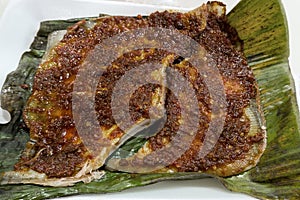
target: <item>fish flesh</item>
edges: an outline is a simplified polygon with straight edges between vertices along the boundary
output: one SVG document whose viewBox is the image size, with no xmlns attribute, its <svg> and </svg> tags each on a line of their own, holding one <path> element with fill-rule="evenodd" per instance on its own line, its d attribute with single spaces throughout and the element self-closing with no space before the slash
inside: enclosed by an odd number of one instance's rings
<svg viewBox="0 0 300 200">
<path fill-rule="evenodd" d="M 199 172 L 224 177 L 238 174 L 256 166 L 266 146 L 266 132 L 259 100 L 259 92 L 255 78 L 241 50 L 243 45 L 236 32 L 227 22 L 225 5 L 219 2 L 209 2 L 194 10 L 186 13 L 173 11 L 155 12 L 146 17 L 105 16 L 89 21 L 84 20 L 69 28 L 61 40 L 50 46 L 35 76 L 33 90 L 25 108 L 23 118 L 30 131 L 30 139 L 14 171 L 5 173 L 1 184 L 10 184 L 27 183 L 54 186 L 69 186 L 81 181 L 86 182 L 101 178 L 105 173 L 104 166 L 120 171 L 135 173 L 162 172 Z M 131 137 L 143 130 L 148 129 L 157 121 L 163 119 L 164 124 L 163 128 L 149 137 L 144 145 L 135 153 L 127 158 L 109 158 L 112 153 Z M 166 31 L 165 40 L 157 40 L 156 35 L 146 34 Z M 204 69 L 199 69 L 194 63 L 203 65 Z M 189 43 L 179 43 L 182 38 Z M 181 51 L 184 56 L 173 53 Z M 106 50 L 106 56 L 100 56 Z M 105 61 L 112 61 L 107 66 Z M 178 42 L 174 47 L 172 41 Z M 117 52 L 119 56 L 113 54 Z"/>
</svg>

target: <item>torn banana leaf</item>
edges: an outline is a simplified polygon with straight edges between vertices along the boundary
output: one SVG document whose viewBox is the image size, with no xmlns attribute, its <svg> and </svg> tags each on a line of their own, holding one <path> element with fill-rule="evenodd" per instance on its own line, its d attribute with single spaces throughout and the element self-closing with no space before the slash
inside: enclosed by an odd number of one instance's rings
<svg viewBox="0 0 300 200">
<path fill-rule="evenodd" d="M 288 64 L 288 57 L 289 53 L 286 21 L 280 2 L 276 0 L 252 1 L 242 0 L 228 16 L 232 26 L 238 30 L 239 35 L 244 42 L 244 49 L 249 63 L 253 69 L 261 92 L 261 99 L 267 123 L 268 137 L 268 146 L 263 156 L 257 166 L 249 171 L 237 176 L 218 179 L 229 189 L 238 192 L 242 192 L 263 199 L 298 199 L 300 192 L 300 178 L 299 174 L 300 156 L 299 146 L 300 142 L 298 113 L 294 91 L 294 86 Z M 56 30 L 66 29 L 67 26 L 74 24 L 77 20 L 69 21 L 53 21 L 43 23 L 35 41 L 31 47 L 31 51 L 24 54 L 18 69 L 9 76 L 3 90 L 7 94 L 2 101 L 3 107 L 12 114 L 12 121 L 7 125 L 1 125 L 0 129 L 1 135 L 0 141 L 1 145 L 0 156 L 1 172 L 9 171 L 17 161 L 28 139 L 28 131 L 23 125 L 21 116 L 24 105 L 30 93 L 34 74 L 46 47 L 47 35 Z M 86 193 L 103 193 L 120 191 L 125 189 L 149 184 L 164 180 L 183 179 L 194 179 L 203 177 L 204 175 L 193 173 L 156 174 L 134 174 L 107 172 L 103 178 L 88 184 L 79 183 L 74 186 L 57 188 L 26 185 L 5 185 L 0 186 L 1 199 L 39 199 Z M 137 140 L 123 145 L 124 149 L 139 148 L 143 140 Z"/>
<path fill-rule="evenodd" d="M 268 139 L 267 140 L 267 147 L 258 165 L 249 171 L 243 174 L 220 180 L 227 188 L 234 191 L 241 192 L 263 199 L 299 199 L 300 193 L 300 146 L 299 115 L 298 107 L 296 101 L 294 83 L 291 74 L 288 62 L 289 52 L 288 29 L 286 19 L 282 5 L 279 1 L 274 0 L 270 1 L 241 1 L 233 11 L 229 15 L 229 20 L 232 26 L 236 28 L 242 40 L 244 40 L 244 51 L 247 56 L 249 63 L 254 70 L 255 76 L 258 82 L 260 90 L 262 103 L 267 124 Z"/>
</svg>

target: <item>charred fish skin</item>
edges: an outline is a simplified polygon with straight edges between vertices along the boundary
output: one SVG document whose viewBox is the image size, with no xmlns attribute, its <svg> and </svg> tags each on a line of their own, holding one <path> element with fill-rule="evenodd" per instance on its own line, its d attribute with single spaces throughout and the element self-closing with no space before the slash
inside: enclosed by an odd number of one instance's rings
<svg viewBox="0 0 300 200">
<path fill-rule="evenodd" d="M 201 114 L 198 131 L 190 149 L 174 162 L 160 171 L 178 171 L 191 172 L 198 171 L 220 176 L 228 176 L 242 172 L 254 166 L 258 161 L 265 147 L 266 136 L 259 107 L 258 92 L 255 79 L 245 59 L 235 46 L 240 42 L 234 30 L 226 23 L 225 5 L 215 2 L 211 2 L 189 13 L 170 12 L 154 13 L 145 18 L 139 17 L 108 17 L 96 19 L 92 24 L 82 21 L 70 28 L 62 40 L 50 50 L 45 61 L 41 64 L 35 77 L 33 92 L 24 111 L 24 119 L 30 131 L 30 141 L 20 160 L 15 166 L 15 172 L 20 179 L 10 180 L 11 174 L 7 173 L 7 183 L 29 183 L 28 177 L 31 177 L 30 183 L 41 184 L 41 178 L 45 185 L 59 186 L 64 185 L 71 185 L 80 181 L 90 181 L 100 176 L 91 173 L 101 167 L 111 151 L 111 147 L 105 148 L 102 158 L 95 158 L 83 143 L 76 129 L 72 111 L 72 93 L 76 76 L 87 56 L 95 47 L 105 39 L 126 31 L 141 28 L 156 27 L 174 29 L 192 38 L 201 44 L 209 52 L 221 73 L 225 87 L 228 113 L 226 117 L 225 128 L 218 142 L 211 153 L 201 160 L 196 157 L 204 137 L 207 123 L 210 119 L 210 98 L 207 94 L 207 88 L 195 70 L 186 59 L 176 60 L 176 56 L 169 52 L 152 49 L 137 50 L 122 56 L 106 68 L 106 73 L 101 77 L 97 88 L 95 109 L 101 129 L 105 130 L 104 138 L 99 140 L 98 144 L 107 143 L 112 146 L 120 141 L 125 132 L 119 128 L 112 116 L 110 105 L 112 92 L 114 85 L 126 72 L 138 66 L 144 62 L 155 61 L 163 64 L 164 69 L 170 68 L 178 71 L 191 82 L 196 92 Z M 133 95 L 130 104 L 131 116 L 137 124 L 149 118 L 149 108 L 154 106 L 160 109 L 165 109 L 167 114 L 167 121 L 162 131 L 150 138 L 143 148 L 137 154 L 141 163 L 134 162 L 131 164 L 141 167 L 154 163 L 147 155 L 156 150 L 162 148 L 172 140 L 180 124 L 185 122 L 180 121 L 180 106 L 171 91 L 167 91 L 164 87 L 156 85 L 148 85 L 138 89 Z M 154 79 L 162 81 L 173 79 L 162 69 Z M 58 179 L 67 179 L 62 184 Z M 159 97 L 160 101 L 154 100 Z M 83 115 L 82 121 L 86 120 Z"/>
</svg>

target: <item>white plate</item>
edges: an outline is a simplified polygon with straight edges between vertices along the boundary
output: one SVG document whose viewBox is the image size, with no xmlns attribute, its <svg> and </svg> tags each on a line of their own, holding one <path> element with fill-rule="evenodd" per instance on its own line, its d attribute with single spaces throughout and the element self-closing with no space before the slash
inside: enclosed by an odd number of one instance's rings
<svg viewBox="0 0 300 200">
<path fill-rule="evenodd" d="M 40 21 L 52 19 L 64 19 L 76 17 L 96 16 L 100 13 L 114 14 L 119 15 L 125 15 L 148 14 L 156 10 L 174 9 L 188 10 L 206 1 L 163 0 L 165 1 L 143 1 L 139 0 L 139 2 L 148 2 L 146 4 L 127 3 L 120 1 L 74 0 L 10 0 L 0 20 L 0 67 L 1 71 L 0 78 L 0 85 L 1 87 L 7 74 L 16 68 L 23 52 L 28 49 L 39 26 Z M 125 200 L 142 200 L 159 199 L 163 200 L 172 199 L 243 199 L 254 199 L 246 195 L 229 192 L 219 183 L 212 179 L 206 179 L 202 180 L 164 182 L 140 188 L 131 189 L 120 193 L 101 195 L 84 195 L 73 197 L 63 199 L 92 199 L 110 200 L 114 199 Z M 297 11 L 300 6 L 300 2 L 290 0 L 286 0 L 282 3 L 286 6 L 288 18 L 290 24 L 291 44 L 291 54 L 290 61 L 293 74 L 296 80 L 296 84 L 298 87 L 300 76 L 299 59 L 297 60 L 296 54 L 300 55 L 299 44 L 300 44 L 299 37 L 300 33 L 299 29 L 300 25 L 297 21 Z M 223 0 L 228 6 L 229 11 L 239 0 Z"/>
</svg>

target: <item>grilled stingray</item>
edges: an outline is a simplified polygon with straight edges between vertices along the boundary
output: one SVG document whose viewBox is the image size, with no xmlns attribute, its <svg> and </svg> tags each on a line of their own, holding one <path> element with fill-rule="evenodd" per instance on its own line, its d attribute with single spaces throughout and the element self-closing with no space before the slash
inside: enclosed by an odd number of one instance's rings
<svg viewBox="0 0 300 200">
<path fill-rule="evenodd" d="M 156 12 L 147 17 L 103 17 L 88 22 L 82 21 L 69 28 L 62 40 L 52 47 L 46 55 L 35 76 L 33 91 L 24 110 L 24 120 L 30 131 L 30 140 L 14 171 L 5 173 L 2 183 L 29 183 L 56 186 L 71 185 L 80 181 L 89 182 L 102 176 L 104 171 L 99 170 L 105 163 L 109 166 L 121 166 L 115 170 L 135 172 L 145 172 L 157 164 L 164 165 L 155 171 L 164 172 L 201 172 L 221 176 L 228 176 L 240 173 L 256 165 L 265 148 L 266 136 L 263 117 L 260 111 L 258 91 L 254 76 L 241 51 L 240 42 L 236 33 L 226 22 L 224 5 L 217 2 L 210 2 L 188 13 L 170 12 Z M 218 70 L 221 76 L 225 94 L 224 99 L 226 113 L 212 114 L 213 100 L 203 76 L 188 58 L 183 58 L 171 52 L 154 48 L 138 49 L 125 53 L 113 61 L 110 65 L 104 67 L 105 71 L 99 79 L 94 94 L 87 90 L 90 81 L 86 79 L 86 85 L 78 85 L 84 89 L 75 94 L 75 99 L 83 106 L 78 109 L 82 112 L 78 120 L 82 128 L 102 129 L 102 136 L 87 131 L 87 140 L 92 141 L 92 147 L 87 147 L 78 132 L 71 106 L 74 102 L 74 83 L 79 72 L 85 69 L 83 64 L 90 53 L 104 40 L 127 31 L 150 27 L 157 27 L 175 30 L 191 38 L 206 49 L 211 61 Z M 116 122 L 111 106 L 113 91 L 118 81 L 129 71 L 151 62 L 160 63 L 159 67 L 154 67 L 149 71 L 140 71 L 138 77 L 150 73 L 151 81 L 159 84 L 145 84 L 129 96 L 124 86 L 124 99 L 130 99 L 129 108 L 130 116 L 134 124 L 125 125 Z M 179 100 L 168 87 L 177 87 L 172 85 L 178 77 L 172 75 L 173 69 L 191 83 L 197 102 L 197 108 L 186 106 L 190 114 L 199 114 L 192 140 L 188 143 L 191 133 L 183 132 L 180 137 L 176 137 L 180 126 L 189 126 L 189 118 L 183 121 Z M 155 121 L 165 117 L 164 128 L 149 138 L 142 148 L 132 156 L 120 159 L 107 159 L 118 146 L 131 136 L 152 125 L 150 119 Z M 209 129 L 209 124 L 212 119 L 220 117 L 224 116 L 224 126 L 216 143 L 208 154 L 201 157 L 199 153 Z M 165 156 L 153 157 L 153 152 L 168 148 Z M 92 121 L 87 113 L 94 110 L 98 121 Z M 119 101 L 117 108 L 127 107 L 127 101 Z M 182 148 L 186 142 L 188 147 L 179 156 L 177 150 Z M 86 104 L 90 96 L 94 97 L 95 103 Z M 170 158 L 178 158 L 169 162 Z M 125 131 L 119 126 L 126 127 Z M 189 98 L 184 101 L 190 103 Z"/>
</svg>

